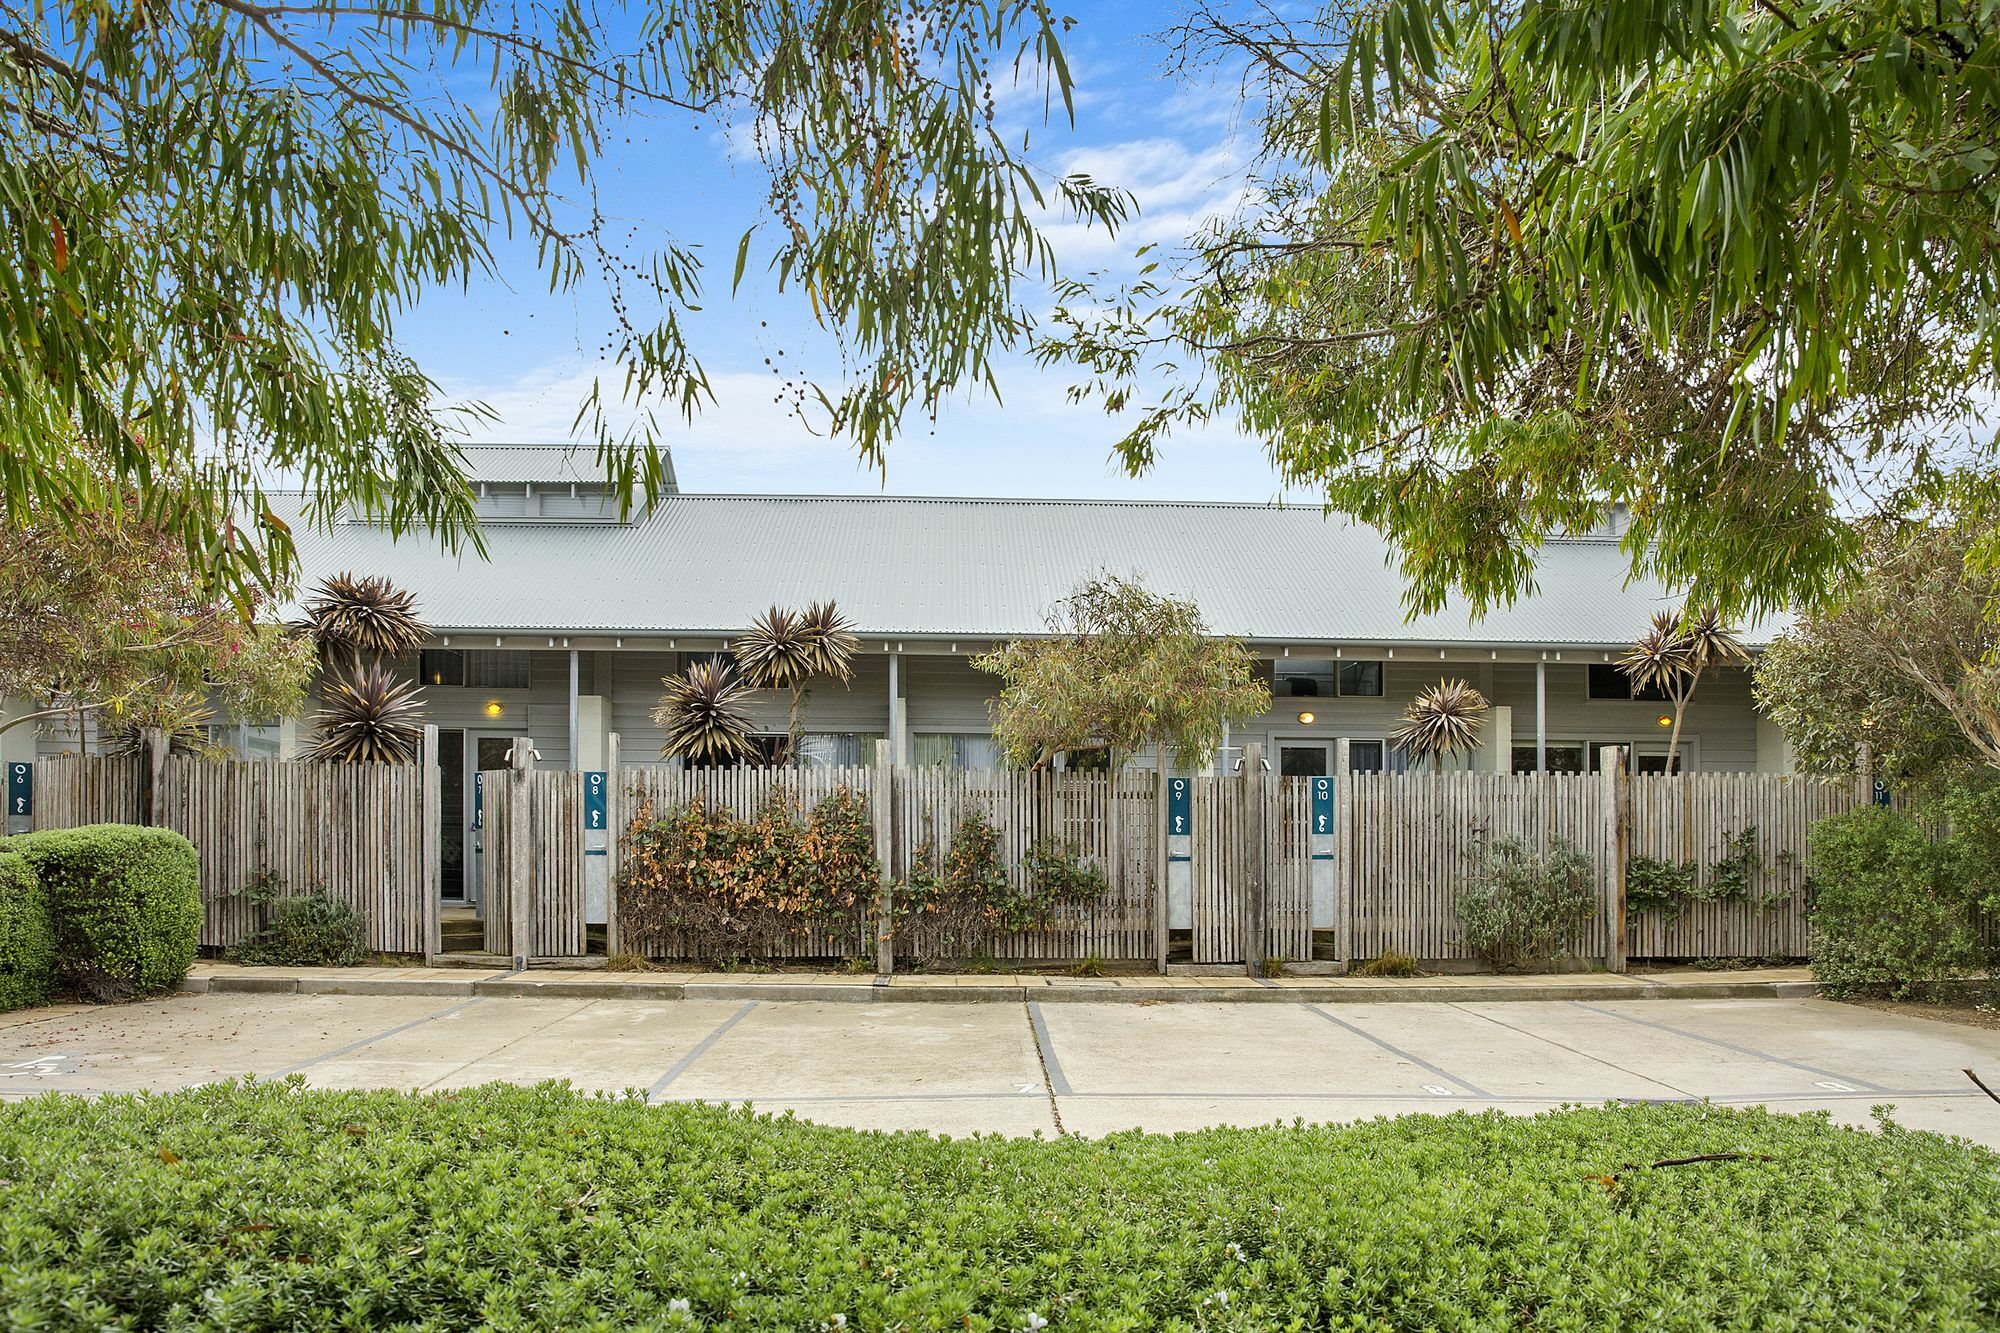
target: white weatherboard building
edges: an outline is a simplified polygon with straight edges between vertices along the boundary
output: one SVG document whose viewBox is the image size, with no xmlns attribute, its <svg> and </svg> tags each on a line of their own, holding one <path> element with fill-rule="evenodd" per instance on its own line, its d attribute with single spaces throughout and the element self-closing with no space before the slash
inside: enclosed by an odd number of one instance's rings
<svg viewBox="0 0 2000 1333">
<path fill-rule="evenodd" d="M 1539 556 L 1535 592 L 1476 621 L 1457 609 L 1406 619 L 1400 575 L 1379 532 L 1316 509 L 1237 504 L 672 493 L 621 523 L 587 456 L 560 447 L 504 446 L 468 450 L 486 527 L 487 558 L 354 523 L 297 532 L 304 586 L 337 571 L 384 575 L 415 594 L 434 641 L 409 668 L 425 681 L 429 719 L 441 727 L 446 893 L 454 897 L 473 813 L 467 774 L 500 766 L 513 736 L 533 737 L 542 767 L 601 768 L 614 731 L 627 764 L 657 759 L 660 736 L 649 720 L 663 681 L 698 656 L 729 652 L 731 641 L 765 607 L 835 599 L 863 642 L 852 686 L 816 682 L 805 712 L 808 756 L 819 763 L 866 763 L 884 738 L 901 764 L 994 765 L 987 706 L 999 683 L 969 659 L 1008 640 L 1044 633 L 1048 608 L 1088 576 L 1114 573 L 1197 603 L 1212 630 L 1244 639 L 1271 677 L 1273 708 L 1233 733 L 1215 762 L 1226 768 L 1244 743 L 1257 740 L 1286 775 L 1324 774 L 1344 737 L 1354 767 L 1398 767 L 1386 736 L 1417 691 L 1446 677 L 1465 677 L 1495 705 L 1474 768 L 1586 771 L 1603 745 L 1631 746 L 1639 772 L 1664 766 L 1670 705 L 1635 695 L 1615 662 L 1656 612 L 1677 605 L 1663 588 L 1630 578 L 1628 560 L 1611 534 L 1551 541 Z M 1681 736 L 1685 769 L 1780 772 L 1789 766 L 1782 736 L 1752 708 L 1748 671 L 1726 668 L 1701 683 Z M 307 723 L 256 729 L 249 749 L 290 753 Z M 756 714 L 773 741 L 785 731 L 785 697 L 760 694 Z M 55 731 L 39 739 L 44 753 L 73 747 L 73 739 Z M 1754 652 L 1778 628 L 1767 624 L 1743 635 Z"/>
</svg>

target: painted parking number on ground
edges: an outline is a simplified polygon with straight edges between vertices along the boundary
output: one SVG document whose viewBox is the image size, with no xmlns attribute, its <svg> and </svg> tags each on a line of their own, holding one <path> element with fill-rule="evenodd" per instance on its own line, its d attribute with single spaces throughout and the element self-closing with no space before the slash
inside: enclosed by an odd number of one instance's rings
<svg viewBox="0 0 2000 1333">
<path fill-rule="evenodd" d="M 10 816 L 30 816 L 33 812 L 33 765 L 29 762 L 13 762 L 8 765 L 7 782 L 7 809 Z"/>
<path fill-rule="evenodd" d="M 1168 784 L 1168 803 L 1169 831 L 1171 835 L 1187 835 L 1191 833 L 1191 796 L 1189 779 L 1183 778 L 1170 778 Z"/>
<path fill-rule="evenodd" d="M 1333 791 L 1330 777 L 1315 777 L 1310 779 L 1311 813 L 1312 824 L 1311 831 L 1313 835 L 1331 835 L 1334 831 Z"/>
<path fill-rule="evenodd" d="M 607 773 L 603 771 L 589 771 L 584 774 L 584 823 L 587 830 L 604 830 L 607 826 Z"/>
</svg>

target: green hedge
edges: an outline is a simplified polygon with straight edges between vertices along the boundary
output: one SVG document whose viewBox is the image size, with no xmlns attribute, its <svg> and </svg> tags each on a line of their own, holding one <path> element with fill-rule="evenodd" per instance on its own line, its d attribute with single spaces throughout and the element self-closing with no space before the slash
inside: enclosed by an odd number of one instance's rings
<svg viewBox="0 0 2000 1333">
<path fill-rule="evenodd" d="M 595 1099 L 552 1085 L 427 1095 L 306 1091 L 293 1083 L 85 1101 L 51 1096 L 0 1107 L 0 1306 L 22 1327 L 373 1327 L 869 1329 L 1427 1329 L 1991 1328 L 2000 1322 L 2000 1157 L 1964 1143 L 1887 1126 L 1881 1133 L 1835 1128 L 1823 1117 L 1673 1105 L 1382 1120 L 1348 1127 L 1276 1128 L 1082 1140 L 951 1140 L 827 1129 L 706 1107 Z M 1735 1159 L 1670 1164 L 1710 1152 Z"/>
<path fill-rule="evenodd" d="M 53 992 L 55 969 L 55 944 L 47 897 L 26 858 L 16 851 L 0 846 L 0 1012 L 46 1003 Z"/>
<path fill-rule="evenodd" d="M 1910 813 L 1872 806 L 1816 822 L 1812 830 L 1811 964 L 1816 978 L 1828 995 L 1886 994 L 1898 997 L 1924 993 L 1939 982 L 1983 974 L 1991 962 L 1991 952 L 1981 939 L 1975 919 L 1980 894 L 1993 888 L 1982 873 L 1968 873 L 1984 861 L 1982 836 L 1956 830 L 1941 839 Z"/>
<path fill-rule="evenodd" d="M 176 987 L 196 957 L 202 920 L 196 851 L 186 838 L 169 830 L 109 824 L 37 832 L 10 840 L 10 846 L 24 855 L 46 892 L 55 935 L 58 985 L 100 1000 L 115 1000 Z"/>
</svg>

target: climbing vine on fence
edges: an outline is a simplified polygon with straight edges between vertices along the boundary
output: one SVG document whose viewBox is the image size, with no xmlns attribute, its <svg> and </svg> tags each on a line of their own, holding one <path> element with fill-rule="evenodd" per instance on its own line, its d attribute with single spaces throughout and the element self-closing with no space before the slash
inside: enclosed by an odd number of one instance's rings
<svg viewBox="0 0 2000 1333">
<path fill-rule="evenodd" d="M 1757 826 L 1749 825 L 1725 840 L 1724 854 L 1704 867 L 1692 860 L 1670 861 L 1643 855 L 1630 857 L 1626 863 L 1626 905 L 1629 918 L 1657 911 L 1672 921 L 1691 905 L 1750 900 L 1760 879 L 1768 881 L 1770 869 L 1761 860 Z M 1776 907 L 1784 895 L 1774 889 L 1755 899 L 1764 908 Z M 1780 867 L 1792 859 L 1788 852 L 1778 857 Z"/>
<path fill-rule="evenodd" d="M 941 858 L 934 832 L 916 847 L 907 881 L 897 886 L 894 899 L 899 928 L 929 951 L 942 956 L 964 956 L 988 947 L 992 933 L 1050 929 L 1083 916 L 1110 892 L 1105 870 L 1087 859 L 1074 843 L 1043 837 L 1024 850 L 1020 880 L 1009 877 L 1001 857 L 1000 834 L 989 819 L 975 810 L 961 820 Z"/>
<path fill-rule="evenodd" d="M 859 925 L 860 908 L 876 886 L 878 871 L 867 799 L 844 788 L 821 800 L 802 818 L 791 793 L 779 788 L 748 821 L 699 797 L 656 817 L 649 803 L 641 807 L 627 831 L 628 847 L 618 882 L 620 920 L 627 938 L 638 951 L 725 960 L 770 955 L 815 928 Z"/>
</svg>

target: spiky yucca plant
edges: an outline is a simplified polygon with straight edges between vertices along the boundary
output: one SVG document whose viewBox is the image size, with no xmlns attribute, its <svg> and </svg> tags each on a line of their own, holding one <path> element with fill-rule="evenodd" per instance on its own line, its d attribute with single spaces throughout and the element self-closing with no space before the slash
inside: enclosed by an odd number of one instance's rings
<svg viewBox="0 0 2000 1333">
<path fill-rule="evenodd" d="M 327 662 L 342 660 L 357 667 L 363 660 L 399 657 L 420 648 L 428 632 L 418 616 L 414 594 L 397 587 L 388 578 L 343 572 L 321 580 L 303 606 L 302 627 L 316 639 Z"/>
<path fill-rule="evenodd" d="M 1390 740 L 1413 759 L 1434 759 L 1476 748 L 1489 704 L 1481 692 L 1462 679 L 1444 680 L 1420 692 L 1406 709 L 1398 726 L 1391 733 Z"/>
<path fill-rule="evenodd" d="M 1673 720 L 1665 771 L 1676 773 L 1678 746 L 1686 710 L 1701 677 L 1711 667 L 1748 661 L 1748 653 L 1731 629 L 1715 613 L 1687 610 L 1680 613 L 1656 612 L 1650 627 L 1620 659 L 1620 665 L 1636 689 L 1658 688 L 1673 704 Z"/>
<path fill-rule="evenodd" d="M 752 626 L 733 645 L 738 663 L 748 681 L 755 687 L 789 691 L 788 756 L 795 759 L 801 754 L 803 710 L 808 682 L 815 676 L 828 676 L 845 683 L 851 680 L 853 658 L 859 643 L 850 624 L 839 612 L 834 602 L 812 603 L 804 613 L 774 606 L 752 621 Z"/>
<path fill-rule="evenodd" d="M 325 685 L 321 706 L 315 715 L 317 739 L 307 755 L 314 761 L 344 763 L 413 763 L 419 757 L 423 735 L 421 690 L 412 682 L 397 678 L 388 668 L 375 663 L 332 676 Z"/>
<path fill-rule="evenodd" d="M 727 666 L 710 660 L 691 664 L 684 675 L 663 678 L 665 690 L 651 717 L 663 735 L 662 754 L 700 764 L 720 764 L 749 759 L 755 755 L 750 719 L 742 709 L 750 691 Z"/>
</svg>

